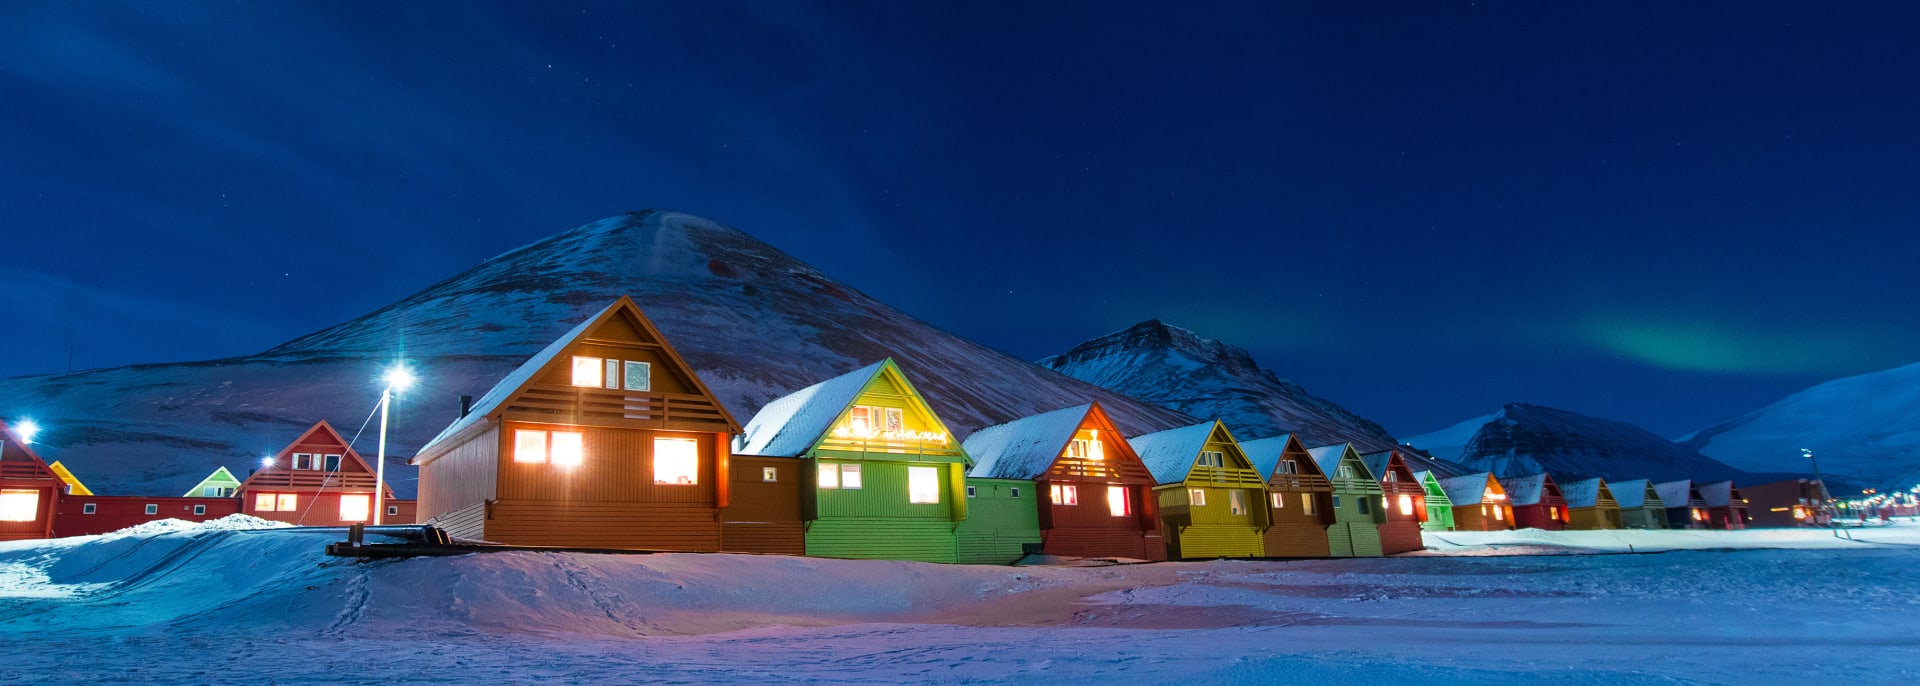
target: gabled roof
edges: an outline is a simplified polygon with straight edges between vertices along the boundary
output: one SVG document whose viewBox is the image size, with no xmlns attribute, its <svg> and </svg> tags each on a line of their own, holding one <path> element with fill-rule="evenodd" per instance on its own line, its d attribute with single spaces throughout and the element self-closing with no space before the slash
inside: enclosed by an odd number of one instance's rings
<svg viewBox="0 0 1920 686">
<path fill-rule="evenodd" d="M 794 457 L 802 455 L 818 443 L 844 411 L 853 404 L 876 375 L 891 362 L 889 358 L 812 385 L 776 399 L 765 406 L 748 422 L 742 435 L 736 439 L 735 453 L 748 455 Z"/>
<path fill-rule="evenodd" d="M 1486 489 L 1493 478 L 1490 472 L 1480 472 L 1442 479 L 1438 482 L 1448 498 L 1455 506 L 1471 505 L 1484 503 Z"/>
<path fill-rule="evenodd" d="M 183 497 L 194 497 L 202 492 L 203 488 L 212 485 L 230 485 L 237 488 L 241 482 L 230 473 L 225 467 L 221 466 L 186 492 Z"/>
<path fill-rule="evenodd" d="M 1569 508 L 1592 508 L 1598 505 L 1604 485 L 1602 478 L 1597 477 L 1571 482 L 1561 485 L 1561 492 L 1566 501 Z"/>
<path fill-rule="evenodd" d="M 1540 504 L 1541 500 L 1548 494 L 1551 479 L 1545 472 L 1526 475 L 1499 478 L 1499 481 L 1509 497 L 1510 504 L 1517 506 L 1527 506 Z"/>
<path fill-rule="evenodd" d="M 968 475 L 978 478 L 1032 479 L 1045 473 L 1062 453 L 1094 408 L 1095 404 L 1084 404 L 1030 416 L 979 430 L 970 435 L 963 444 L 963 449 L 976 460 Z"/>
<path fill-rule="evenodd" d="M 1702 485 L 1698 487 L 1701 498 L 1708 507 L 1728 507 L 1736 490 L 1733 481 L 1723 481 Z"/>
<path fill-rule="evenodd" d="M 1624 509 L 1638 508 L 1648 505 L 1645 501 L 1648 490 L 1652 488 L 1650 481 L 1645 479 L 1615 482 L 1609 484 L 1609 490 L 1613 494 L 1617 504 Z M 1663 506 L 1662 503 L 1656 502 L 1654 506 Z M 1658 501 L 1658 494 L 1654 496 Z"/>
<path fill-rule="evenodd" d="M 68 492 L 73 495 L 90 496 L 94 494 L 67 469 L 61 462 L 57 460 L 47 466 L 61 481 L 68 485 Z"/>
<path fill-rule="evenodd" d="M 1337 444 L 1308 449 L 1309 454 L 1313 457 L 1321 471 L 1331 477 L 1338 473 L 1337 468 L 1342 460 L 1351 454 L 1355 463 L 1365 473 L 1352 478 L 1363 478 L 1378 481 L 1378 477 L 1370 469 L 1350 443 Z"/>
<path fill-rule="evenodd" d="M 712 398 L 712 393 L 701 379 L 664 338 L 630 297 L 622 296 L 539 351 L 502 379 L 478 399 L 464 416 L 452 423 L 419 450 L 418 455 L 426 455 L 438 444 L 484 420 L 504 406 L 550 363 L 561 356 L 585 335 L 622 311 L 630 313 L 643 333 L 660 343 L 661 353 L 675 370 L 686 377 L 700 394 Z M 733 431 L 738 432 L 741 427 L 722 404 L 715 402 L 715 407 Z"/>
<path fill-rule="evenodd" d="M 1139 436 L 1129 440 L 1129 444 L 1152 474 L 1157 484 L 1164 485 L 1181 483 L 1186 480 L 1198 457 L 1219 423 L 1216 419 L 1192 425 Z"/>
<path fill-rule="evenodd" d="M 1428 502 L 1433 503 L 1436 499 L 1447 501 L 1443 504 L 1451 505 L 1451 501 L 1445 490 L 1441 485 L 1438 477 L 1430 470 L 1421 470 L 1414 473 L 1415 480 L 1421 484 L 1423 490 L 1427 491 Z"/>
<path fill-rule="evenodd" d="M 241 483 L 241 489 L 248 489 L 256 480 L 269 481 L 294 470 L 280 466 L 284 463 L 290 464 L 290 455 L 303 445 L 335 444 L 339 446 L 342 456 L 340 472 L 348 472 L 347 466 L 357 465 L 360 471 L 369 476 L 374 476 L 378 472 L 325 420 L 321 420 L 304 432 L 275 455 L 273 464 L 256 471 Z M 395 497 L 393 483 L 389 481 L 383 485 L 387 498 Z"/>
<path fill-rule="evenodd" d="M 1668 508 L 1676 508 L 1687 507 L 1693 501 L 1700 498 L 1700 494 L 1695 490 L 1690 480 L 1679 480 L 1656 484 L 1655 489 L 1664 505 Z"/>
<path fill-rule="evenodd" d="M 1304 452 L 1306 448 L 1300 442 L 1295 434 L 1281 434 L 1281 435 L 1244 442 L 1240 444 L 1242 451 L 1248 458 L 1263 480 L 1270 480 L 1274 474 L 1283 455 L 1291 443 Z M 1317 469 L 1317 465 L 1310 467 Z"/>
</svg>

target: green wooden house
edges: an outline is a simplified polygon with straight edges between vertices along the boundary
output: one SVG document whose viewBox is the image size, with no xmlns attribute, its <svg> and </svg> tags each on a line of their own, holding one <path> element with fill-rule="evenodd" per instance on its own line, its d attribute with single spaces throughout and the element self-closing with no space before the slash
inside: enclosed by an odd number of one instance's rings
<svg viewBox="0 0 1920 686">
<path fill-rule="evenodd" d="M 959 522 L 956 529 L 958 562 L 970 564 L 1013 564 L 1031 552 L 1038 553 L 1042 542 L 1038 511 L 1039 501 L 1036 482 L 1032 480 L 968 477 L 965 483 L 967 518 Z"/>
<path fill-rule="evenodd" d="M 1665 506 L 1653 483 L 1646 479 L 1610 483 L 1610 488 L 1620 512 L 1622 528 L 1645 529 L 1667 529 L 1667 516 Z"/>
<path fill-rule="evenodd" d="M 1427 521 L 1422 524 L 1423 529 L 1429 531 L 1450 531 L 1454 529 L 1453 507 L 1438 479 L 1430 469 L 1415 473 L 1416 478 L 1422 486 L 1426 494 Z"/>
<path fill-rule="evenodd" d="M 960 561 L 958 528 L 969 515 L 970 500 L 964 496 L 969 457 L 891 358 L 778 398 L 761 409 L 738 438 L 735 452 L 744 455 L 794 458 L 812 462 L 812 468 L 802 468 L 801 503 L 806 555 L 842 558 L 889 559 L 953 563 Z M 1004 502 L 988 506 L 998 521 L 1019 516 L 997 511 L 1001 505 L 1017 512 L 1013 490 L 1019 485 L 1006 483 Z M 1024 487 L 1018 498 L 1031 498 Z"/>
<path fill-rule="evenodd" d="M 240 480 L 236 479 L 223 465 L 185 493 L 182 497 L 198 497 L 217 498 L 232 497 L 237 491 L 241 485 Z"/>
<path fill-rule="evenodd" d="M 1263 534 L 1271 520 L 1264 503 L 1266 484 L 1223 424 L 1217 420 L 1135 437 L 1128 443 L 1154 476 L 1169 559 L 1196 559 L 1230 557 L 1263 557 Z"/>
<path fill-rule="evenodd" d="M 1368 469 L 1360 454 L 1348 442 L 1310 449 L 1309 453 L 1333 484 L 1333 501 L 1334 523 L 1328 527 L 1329 548 L 1334 557 L 1377 557 L 1383 555 L 1378 527 L 1387 521 L 1382 501 L 1384 492 L 1378 480 Z"/>
</svg>

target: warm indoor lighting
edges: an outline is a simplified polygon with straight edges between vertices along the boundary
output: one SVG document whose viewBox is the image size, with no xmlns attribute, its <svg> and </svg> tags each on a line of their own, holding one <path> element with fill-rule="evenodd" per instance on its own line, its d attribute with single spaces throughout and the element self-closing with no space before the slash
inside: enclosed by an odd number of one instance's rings
<svg viewBox="0 0 1920 686">
<path fill-rule="evenodd" d="M 23 419 L 14 427 L 14 431 L 23 444 L 32 444 L 35 437 L 40 430 L 38 423 L 31 419 Z"/>
<path fill-rule="evenodd" d="M 939 504 L 939 467 L 920 467 L 908 467 L 909 502 L 917 504 Z"/>
<path fill-rule="evenodd" d="M 19 489 L 17 490 L 0 490 L 0 521 L 15 522 L 33 522 L 39 518 L 39 490 Z"/>
<path fill-rule="evenodd" d="M 688 438 L 674 438 L 656 437 L 653 441 L 653 484 L 684 485 L 698 484 L 699 464 L 699 444 L 697 440 Z"/>
</svg>

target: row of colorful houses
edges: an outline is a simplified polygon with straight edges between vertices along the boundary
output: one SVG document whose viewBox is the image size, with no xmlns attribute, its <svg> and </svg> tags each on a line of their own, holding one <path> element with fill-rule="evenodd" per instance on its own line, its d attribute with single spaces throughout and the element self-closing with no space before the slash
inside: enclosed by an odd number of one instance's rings
<svg viewBox="0 0 1920 686">
<path fill-rule="evenodd" d="M 419 500 L 406 502 L 374 489 L 373 470 L 326 422 L 320 422 L 242 481 L 221 469 L 182 498 L 94 496 L 58 465 L 47 465 L 16 440 L 0 451 L 0 497 L 35 488 L 35 524 L 3 518 L 28 511 L 26 495 L 0 501 L 0 537 L 92 534 L 167 516 L 195 520 L 240 513 L 309 526 L 365 522 L 375 508 L 385 508 L 385 521 L 432 523 L 458 538 L 524 545 L 760 553 L 972 563 L 1008 563 L 1029 554 L 1140 559 L 1380 556 L 1421 549 L 1422 531 L 1645 527 L 1744 522 L 1744 502 L 1731 484 L 1578 481 L 1563 489 L 1547 474 L 1502 478 L 1487 473 L 1446 476 L 1418 469 L 1402 449 L 1361 455 L 1349 444 L 1308 447 L 1292 434 L 1239 442 L 1219 420 L 1128 438 L 1095 402 L 983 428 L 958 441 L 896 362 L 884 360 L 772 400 L 742 426 L 630 299 L 621 298 L 532 356 L 417 452 Z"/>
</svg>

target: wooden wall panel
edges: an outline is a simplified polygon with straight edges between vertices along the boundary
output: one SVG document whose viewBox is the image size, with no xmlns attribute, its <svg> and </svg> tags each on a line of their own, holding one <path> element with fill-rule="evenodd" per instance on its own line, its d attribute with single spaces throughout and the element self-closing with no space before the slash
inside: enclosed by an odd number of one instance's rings
<svg viewBox="0 0 1920 686">
<path fill-rule="evenodd" d="M 605 502 L 562 502 L 511 500 L 501 499 L 492 505 L 486 525 L 486 540 L 503 543 L 527 545 L 618 548 L 702 552 L 718 552 L 721 548 L 721 531 L 712 508 L 679 504 L 652 504 Z"/>
<path fill-rule="evenodd" d="M 486 503 L 478 503 L 456 510 L 443 513 L 425 522 L 443 529 L 449 536 L 457 539 L 486 540 L 485 523 L 485 515 L 487 508 Z"/>
<path fill-rule="evenodd" d="M 497 469 L 500 458 L 498 429 L 491 428 L 480 432 L 440 457 L 419 467 L 418 517 L 425 520 L 471 507 L 496 497 Z"/>
<path fill-rule="evenodd" d="M 1258 557 L 1263 556 L 1263 542 L 1258 531 L 1247 526 L 1216 524 L 1195 524 L 1184 528 L 1178 532 L 1179 556 L 1185 559 L 1233 558 Z"/>
<path fill-rule="evenodd" d="M 749 522 L 722 522 L 722 538 L 721 549 L 725 552 L 778 554 L 800 556 L 806 553 L 804 526 L 799 522 L 773 523 Z"/>
<path fill-rule="evenodd" d="M 714 471 L 720 445 L 715 434 L 535 424 L 508 422 L 502 434 L 506 450 L 501 452 L 498 500 L 571 502 L 678 503 L 711 507 L 715 505 Z M 511 454 L 514 431 L 523 428 L 537 430 L 576 430 L 584 433 L 584 456 L 581 464 L 569 468 L 550 463 L 517 463 Z M 652 450 L 654 438 L 690 438 L 700 441 L 701 465 L 697 485 L 654 484 L 652 478 Z"/>
<path fill-rule="evenodd" d="M 1146 560 L 1164 560 L 1166 556 L 1165 543 L 1158 536 L 1148 537 L 1136 528 L 1121 529 L 1104 527 L 1082 528 L 1055 528 L 1043 532 L 1043 552 L 1050 555 L 1095 558 L 1126 558 Z"/>
<path fill-rule="evenodd" d="M 83 496 L 65 495 L 60 500 L 54 522 L 54 537 L 102 534 L 145 523 L 169 518 L 197 522 L 207 521 L 238 513 L 240 501 L 236 498 L 205 498 L 122 496 Z M 148 504 L 155 505 L 156 513 L 148 516 L 145 511 Z M 94 505 L 94 513 L 87 515 L 85 505 Z M 201 515 L 192 514 L 196 505 L 204 509 Z"/>
<path fill-rule="evenodd" d="M 927 519 L 911 520 L 872 518 L 842 518 L 808 523 L 806 538 L 806 552 L 807 556 L 859 559 L 882 559 L 953 563 L 957 561 L 957 548 L 953 522 Z"/>
<path fill-rule="evenodd" d="M 720 517 L 722 522 L 800 522 L 804 470 L 813 467 L 813 462 L 786 458 L 773 458 L 735 455 L 731 461 L 731 503 L 721 510 Z M 775 469 L 775 481 L 767 483 L 762 476 L 765 468 Z"/>
<path fill-rule="evenodd" d="M 909 463 L 874 460 L 840 461 L 824 458 L 807 463 L 841 463 L 862 465 L 862 489 L 819 489 L 816 494 L 819 519 L 839 518 L 871 518 L 951 521 L 954 493 L 951 486 L 950 470 L 963 469 L 962 465 L 939 462 Z M 941 489 L 940 502 L 936 504 L 915 504 L 909 502 L 908 471 L 909 466 L 938 468 Z"/>
</svg>

